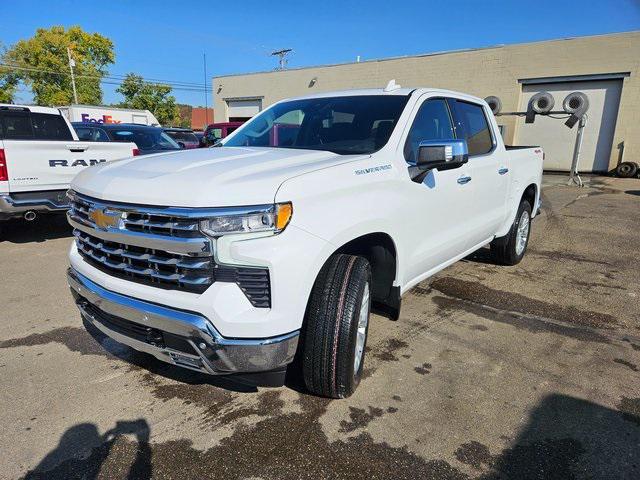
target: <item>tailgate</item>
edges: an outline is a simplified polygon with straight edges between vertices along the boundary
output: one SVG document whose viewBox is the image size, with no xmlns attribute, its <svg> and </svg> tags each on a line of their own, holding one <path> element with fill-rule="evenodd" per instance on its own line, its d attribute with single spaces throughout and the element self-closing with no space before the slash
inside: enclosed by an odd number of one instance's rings
<svg viewBox="0 0 640 480">
<path fill-rule="evenodd" d="M 3 140 L 4 150 L 7 166 L 10 192 L 42 190 L 54 190 L 67 189 L 71 181 L 82 169 L 95 164 L 112 160 L 130 157 L 137 146 L 133 143 L 97 142 L 30 140 Z"/>
</svg>

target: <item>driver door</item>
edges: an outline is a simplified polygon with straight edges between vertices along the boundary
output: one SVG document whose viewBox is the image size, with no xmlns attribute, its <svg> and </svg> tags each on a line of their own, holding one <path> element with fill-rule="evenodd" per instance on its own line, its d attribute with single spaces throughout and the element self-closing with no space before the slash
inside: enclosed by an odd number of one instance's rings
<svg viewBox="0 0 640 480">
<path fill-rule="evenodd" d="M 409 254 L 407 265 L 407 276 L 405 284 L 425 277 L 465 251 L 470 207 L 473 200 L 473 184 L 469 182 L 470 174 L 468 163 L 460 167 L 441 171 L 432 169 L 420 184 L 408 179 L 406 184 L 408 204 L 404 221 L 406 226 L 405 233 L 406 250 Z M 452 140 L 456 138 L 449 106 L 445 98 L 428 98 L 418 108 L 404 143 L 403 153 L 405 161 L 410 165 L 415 164 L 420 142 L 432 140 Z"/>
</svg>

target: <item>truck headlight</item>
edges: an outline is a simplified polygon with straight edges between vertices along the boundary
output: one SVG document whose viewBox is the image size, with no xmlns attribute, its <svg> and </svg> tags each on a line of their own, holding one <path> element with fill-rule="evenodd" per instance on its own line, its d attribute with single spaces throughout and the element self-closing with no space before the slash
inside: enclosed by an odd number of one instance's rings
<svg viewBox="0 0 640 480">
<path fill-rule="evenodd" d="M 293 211 L 291 202 L 282 203 L 249 207 L 233 208 L 231 212 L 208 218 L 200 221 L 200 228 L 203 233 L 215 237 L 230 234 L 260 232 L 270 231 L 278 233 L 284 230 L 290 221 Z"/>
</svg>

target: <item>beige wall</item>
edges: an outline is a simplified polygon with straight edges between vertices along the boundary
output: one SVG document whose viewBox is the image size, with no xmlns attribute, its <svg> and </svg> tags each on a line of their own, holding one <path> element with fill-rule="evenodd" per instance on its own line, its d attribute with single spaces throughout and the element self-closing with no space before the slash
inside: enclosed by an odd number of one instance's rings
<svg viewBox="0 0 640 480">
<path fill-rule="evenodd" d="M 221 121 L 227 120 L 225 98 L 263 97 L 263 108 L 283 98 L 310 94 L 318 92 L 354 88 L 383 87 L 392 77 L 404 87 L 436 87 L 460 91 L 481 97 L 496 95 L 502 99 L 503 111 L 517 111 L 522 87 L 518 80 L 534 78 L 630 72 L 630 76 L 624 78 L 621 99 L 610 162 L 612 169 L 618 162 L 618 144 L 624 142 L 624 160 L 640 162 L 640 31 L 635 32 L 522 44 L 468 51 L 437 54 L 327 66 L 219 77 L 213 79 L 215 117 Z M 516 124 L 515 117 L 502 116 L 498 122 L 506 126 L 506 142 L 511 143 L 515 135 Z M 314 86 L 308 86 L 313 78 L 318 78 Z"/>
</svg>

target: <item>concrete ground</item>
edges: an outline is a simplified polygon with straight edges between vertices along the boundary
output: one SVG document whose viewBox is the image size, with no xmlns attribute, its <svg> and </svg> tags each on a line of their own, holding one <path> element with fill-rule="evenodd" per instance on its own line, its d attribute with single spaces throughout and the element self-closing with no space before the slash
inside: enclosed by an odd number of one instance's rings
<svg viewBox="0 0 640 480">
<path fill-rule="evenodd" d="M 366 377 L 352 398 L 333 402 L 302 393 L 294 381 L 279 389 L 251 388 L 224 378 L 212 378 L 165 365 L 85 330 L 65 284 L 66 252 L 72 238 L 62 219 L 51 219 L 32 226 L 13 221 L 0 244 L 2 296 L 0 315 L 0 478 L 92 479 L 97 478 L 250 478 L 254 479 L 341 478 L 447 479 L 640 478 L 640 180 L 590 179 L 586 188 L 566 187 L 564 177 L 545 177 L 543 212 L 535 223 L 528 255 L 518 267 L 496 267 L 484 250 L 442 272 L 406 294 L 399 322 L 373 317 L 366 364 Z"/>
</svg>

